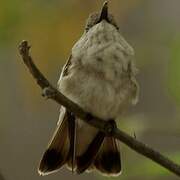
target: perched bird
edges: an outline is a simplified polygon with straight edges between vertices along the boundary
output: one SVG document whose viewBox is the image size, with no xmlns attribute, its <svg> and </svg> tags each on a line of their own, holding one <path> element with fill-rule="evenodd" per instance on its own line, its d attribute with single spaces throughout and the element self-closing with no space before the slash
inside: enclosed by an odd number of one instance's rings
<svg viewBox="0 0 180 180">
<path fill-rule="evenodd" d="M 118 25 L 116 23 L 113 17 L 108 11 L 108 2 L 104 2 L 101 12 L 91 14 L 87 22 L 85 30 L 82 36 L 73 47 L 69 58 L 63 69 L 58 82 L 58 88 L 63 94 L 76 103 L 87 112 L 106 121 L 113 119 L 117 121 L 122 114 L 122 111 L 131 104 L 136 104 L 138 100 L 138 93 L 139 87 L 135 77 L 137 69 L 136 69 L 133 58 L 134 54 L 134 50 L 125 40 L 120 34 Z M 86 123 L 70 112 L 64 107 L 60 107 L 60 115 L 56 130 L 43 156 L 38 170 L 41 175 L 47 175 L 60 169 L 63 165 L 67 165 L 70 170 L 78 174 L 96 169 L 104 175 L 111 176 L 118 176 L 121 172 L 121 159 L 119 146 L 117 140 L 112 137 L 106 137 L 104 133 Z"/>
</svg>

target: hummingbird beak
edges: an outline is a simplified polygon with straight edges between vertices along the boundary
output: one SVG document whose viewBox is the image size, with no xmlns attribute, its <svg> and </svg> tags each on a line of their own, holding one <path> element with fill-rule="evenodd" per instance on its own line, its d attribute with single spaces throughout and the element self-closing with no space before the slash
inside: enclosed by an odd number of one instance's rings
<svg viewBox="0 0 180 180">
<path fill-rule="evenodd" d="M 109 21 L 108 18 L 108 1 L 105 1 L 102 8 L 100 15 L 99 22 L 101 22 L 103 20 Z"/>
</svg>

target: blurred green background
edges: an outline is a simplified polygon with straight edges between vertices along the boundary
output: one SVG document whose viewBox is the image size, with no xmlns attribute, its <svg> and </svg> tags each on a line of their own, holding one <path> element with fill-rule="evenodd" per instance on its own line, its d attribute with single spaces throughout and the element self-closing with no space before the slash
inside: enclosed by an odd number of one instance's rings
<svg viewBox="0 0 180 180">
<path fill-rule="evenodd" d="M 37 180 L 76 179 L 81 180 L 85 179 L 104 180 L 112 178 L 101 177 L 98 173 L 83 174 L 79 176 L 71 174 L 66 168 L 62 169 L 57 173 L 46 177 L 39 177 L 36 169 L 43 152 L 55 128 L 58 117 L 59 108 L 57 104 L 49 100 L 47 101 L 41 97 L 41 92 L 19 57 L 17 48 L 20 41 L 24 39 L 28 40 L 32 46 L 32 54 L 37 65 L 55 86 L 62 68 L 68 56 L 73 45 L 83 32 L 85 21 L 88 16 L 91 12 L 99 10 L 102 4 L 103 0 L 54 0 L 50 1 L 46 0 L 1 0 L 0 7 L 0 76 L 1 88 L 0 113 L 1 117 L 0 126 L 0 170 L 5 180 Z M 148 144 L 171 158 L 175 161 L 180 163 L 180 18 L 180 0 L 111 0 L 110 5 L 111 11 L 115 16 L 123 35 L 130 44 L 134 47 L 136 54 L 136 62 L 139 69 L 138 79 L 141 87 L 140 101 L 136 107 L 132 107 L 123 116 L 119 123 L 120 128 L 133 135 L 135 131 L 137 139 Z M 149 160 L 131 150 L 122 144 L 122 160 L 123 170 L 122 175 L 117 179 L 126 180 L 175 180 L 180 179 Z"/>
</svg>

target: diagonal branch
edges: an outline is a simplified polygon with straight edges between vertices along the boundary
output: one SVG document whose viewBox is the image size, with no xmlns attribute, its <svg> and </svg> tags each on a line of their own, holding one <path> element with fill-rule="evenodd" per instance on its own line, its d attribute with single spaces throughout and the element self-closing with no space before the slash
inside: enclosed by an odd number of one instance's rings
<svg viewBox="0 0 180 180">
<path fill-rule="evenodd" d="M 49 82 L 39 70 L 34 63 L 29 53 L 30 46 L 29 46 L 27 41 L 22 41 L 22 42 L 19 47 L 19 52 L 21 55 L 24 62 L 30 71 L 39 86 L 42 88 L 43 92 L 43 96 L 52 99 L 58 103 L 58 104 L 62 105 L 75 114 L 80 118 L 89 124 L 97 128 L 108 136 L 112 136 L 119 140 L 138 153 L 148 158 L 162 166 L 180 177 L 180 165 L 177 164 L 168 158 L 164 156 L 159 152 L 154 150 L 150 147 L 140 142 L 134 138 L 122 131 L 116 127 L 111 123 L 106 122 L 101 119 L 91 115 L 87 112 L 86 112 L 76 104 L 70 100 L 61 93 L 49 83 Z"/>
</svg>

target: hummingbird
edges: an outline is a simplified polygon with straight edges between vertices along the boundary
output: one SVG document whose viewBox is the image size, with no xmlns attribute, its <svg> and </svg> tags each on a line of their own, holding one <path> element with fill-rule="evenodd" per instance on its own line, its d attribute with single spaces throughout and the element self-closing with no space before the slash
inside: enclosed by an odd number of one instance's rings
<svg viewBox="0 0 180 180">
<path fill-rule="evenodd" d="M 100 12 L 91 14 L 88 19 L 86 25 L 85 30 L 82 36 L 75 44 L 72 49 L 71 54 L 63 68 L 58 83 L 58 88 L 60 92 L 77 104 L 87 112 L 106 121 L 114 120 L 115 124 L 122 115 L 123 110 L 127 108 L 130 105 L 134 105 L 138 102 L 139 86 L 136 79 L 137 69 L 134 60 L 134 50 L 125 40 L 120 33 L 119 28 L 112 14 L 109 13 L 108 8 L 108 1 L 105 1 Z M 38 171 L 40 175 L 47 175 L 57 171 L 65 165 L 74 173 L 79 174 L 96 170 L 103 175 L 110 176 L 116 176 L 120 175 L 122 170 L 121 165 L 121 159 L 119 142 L 113 137 L 107 136 L 102 132 L 88 124 L 64 107 L 61 105 L 59 119 L 55 132 L 40 162 Z"/>
</svg>

